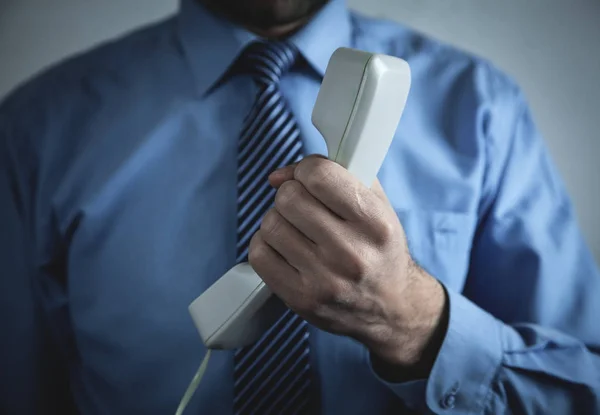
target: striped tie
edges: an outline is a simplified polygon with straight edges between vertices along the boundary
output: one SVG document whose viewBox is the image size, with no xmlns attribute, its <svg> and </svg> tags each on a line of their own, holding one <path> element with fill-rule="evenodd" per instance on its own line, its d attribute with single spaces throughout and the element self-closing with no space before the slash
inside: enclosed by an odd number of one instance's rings
<svg viewBox="0 0 600 415">
<path fill-rule="evenodd" d="M 281 166 L 288 165 L 299 160 L 303 151 L 299 128 L 279 89 L 279 79 L 295 63 L 297 51 L 292 45 L 282 42 L 255 42 L 246 49 L 235 71 L 251 75 L 259 89 L 255 105 L 246 118 L 239 143 L 238 160 L 238 229 L 237 262 L 247 261 L 248 247 L 251 237 L 259 228 L 262 217 L 272 205 L 276 191 L 268 183 L 268 174 Z M 234 410 L 237 415 L 256 414 L 264 415 L 275 414 L 303 414 L 309 409 L 310 375 L 309 348 L 307 322 L 288 309 L 256 343 L 236 351 L 234 357 Z"/>
</svg>

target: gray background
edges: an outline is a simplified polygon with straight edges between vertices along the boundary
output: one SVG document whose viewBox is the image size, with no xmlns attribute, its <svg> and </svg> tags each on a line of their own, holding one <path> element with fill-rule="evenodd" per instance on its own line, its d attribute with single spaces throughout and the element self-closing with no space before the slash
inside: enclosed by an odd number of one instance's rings
<svg viewBox="0 0 600 415">
<path fill-rule="evenodd" d="M 536 119 L 575 202 L 580 222 L 588 242 L 600 263 L 600 165 L 596 159 L 600 154 L 600 34 L 600 0 L 348 0 L 349 5 L 365 13 L 397 20 L 452 44 L 487 58 L 516 78 L 527 94 Z M 174 11 L 178 0 L 0 0 L 0 96 L 47 64 Z"/>
</svg>

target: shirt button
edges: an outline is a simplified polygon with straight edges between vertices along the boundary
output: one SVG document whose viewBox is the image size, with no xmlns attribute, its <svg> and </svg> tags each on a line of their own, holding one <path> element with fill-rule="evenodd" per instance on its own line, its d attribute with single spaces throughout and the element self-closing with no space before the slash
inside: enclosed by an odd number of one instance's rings
<svg viewBox="0 0 600 415">
<path fill-rule="evenodd" d="M 452 409 L 455 407 L 456 401 L 456 395 L 459 389 L 460 389 L 460 385 L 459 382 L 455 382 L 451 389 L 450 389 L 440 401 L 440 405 L 442 409 Z"/>
<path fill-rule="evenodd" d="M 449 393 L 451 394 L 446 395 L 442 401 L 441 404 L 442 408 L 447 409 L 452 409 L 455 407 L 456 397 L 454 393 Z"/>
</svg>

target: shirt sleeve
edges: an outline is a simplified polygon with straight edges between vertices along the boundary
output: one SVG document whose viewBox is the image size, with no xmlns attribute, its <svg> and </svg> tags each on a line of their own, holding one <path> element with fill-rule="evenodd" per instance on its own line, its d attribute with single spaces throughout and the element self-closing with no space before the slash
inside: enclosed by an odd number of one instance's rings
<svg viewBox="0 0 600 415">
<path fill-rule="evenodd" d="M 0 414 L 47 414 L 56 410 L 66 414 L 71 402 L 64 400 L 64 392 L 67 378 L 60 357 L 50 337 L 40 309 L 38 275 L 36 268 L 34 224 L 36 220 L 33 200 L 36 188 L 35 158 L 25 134 L 17 132 L 12 121 L 16 119 L 15 113 L 0 103 L 0 334 Z M 26 114 L 24 109 L 20 114 Z"/>
<path fill-rule="evenodd" d="M 533 122 L 531 113 L 521 93 L 517 91 L 501 119 L 513 125 L 511 138 L 495 137 L 492 121 L 489 133 L 489 167 L 483 191 L 481 218 L 473 244 L 469 275 L 462 293 L 446 288 L 449 304 L 449 322 L 443 343 L 428 379 L 397 384 L 378 378 L 395 392 L 412 409 L 427 413 L 511 413 L 518 414 L 555 413 L 600 414 L 600 273 L 580 231 L 574 209 L 555 167 Z"/>
</svg>

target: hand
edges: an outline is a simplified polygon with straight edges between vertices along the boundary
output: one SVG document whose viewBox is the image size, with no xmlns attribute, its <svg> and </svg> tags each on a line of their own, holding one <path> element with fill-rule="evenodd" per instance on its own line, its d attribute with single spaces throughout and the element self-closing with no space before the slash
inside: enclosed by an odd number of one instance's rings
<svg viewBox="0 0 600 415">
<path fill-rule="evenodd" d="M 273 292 L 293 310 L 309 322 L 326 331 L 351 337 L 363 343 L 377 358 L 397 367 L 416 368 L 416 376 L 427 376 L 442 339 L 438 335 L 444 324 L 445 294 L 440 284 L 416 265 L 410 257 L 403 228 L 378 181 L 369 190 L 340 165 L 319 156 L 311 156 L 294 165 L 276 171 L 268 178 L 277 191 L 274 206 L 264 217 L 259 231 L 254 235 L 249 248 L 249 262 Z"/>
</svg>

